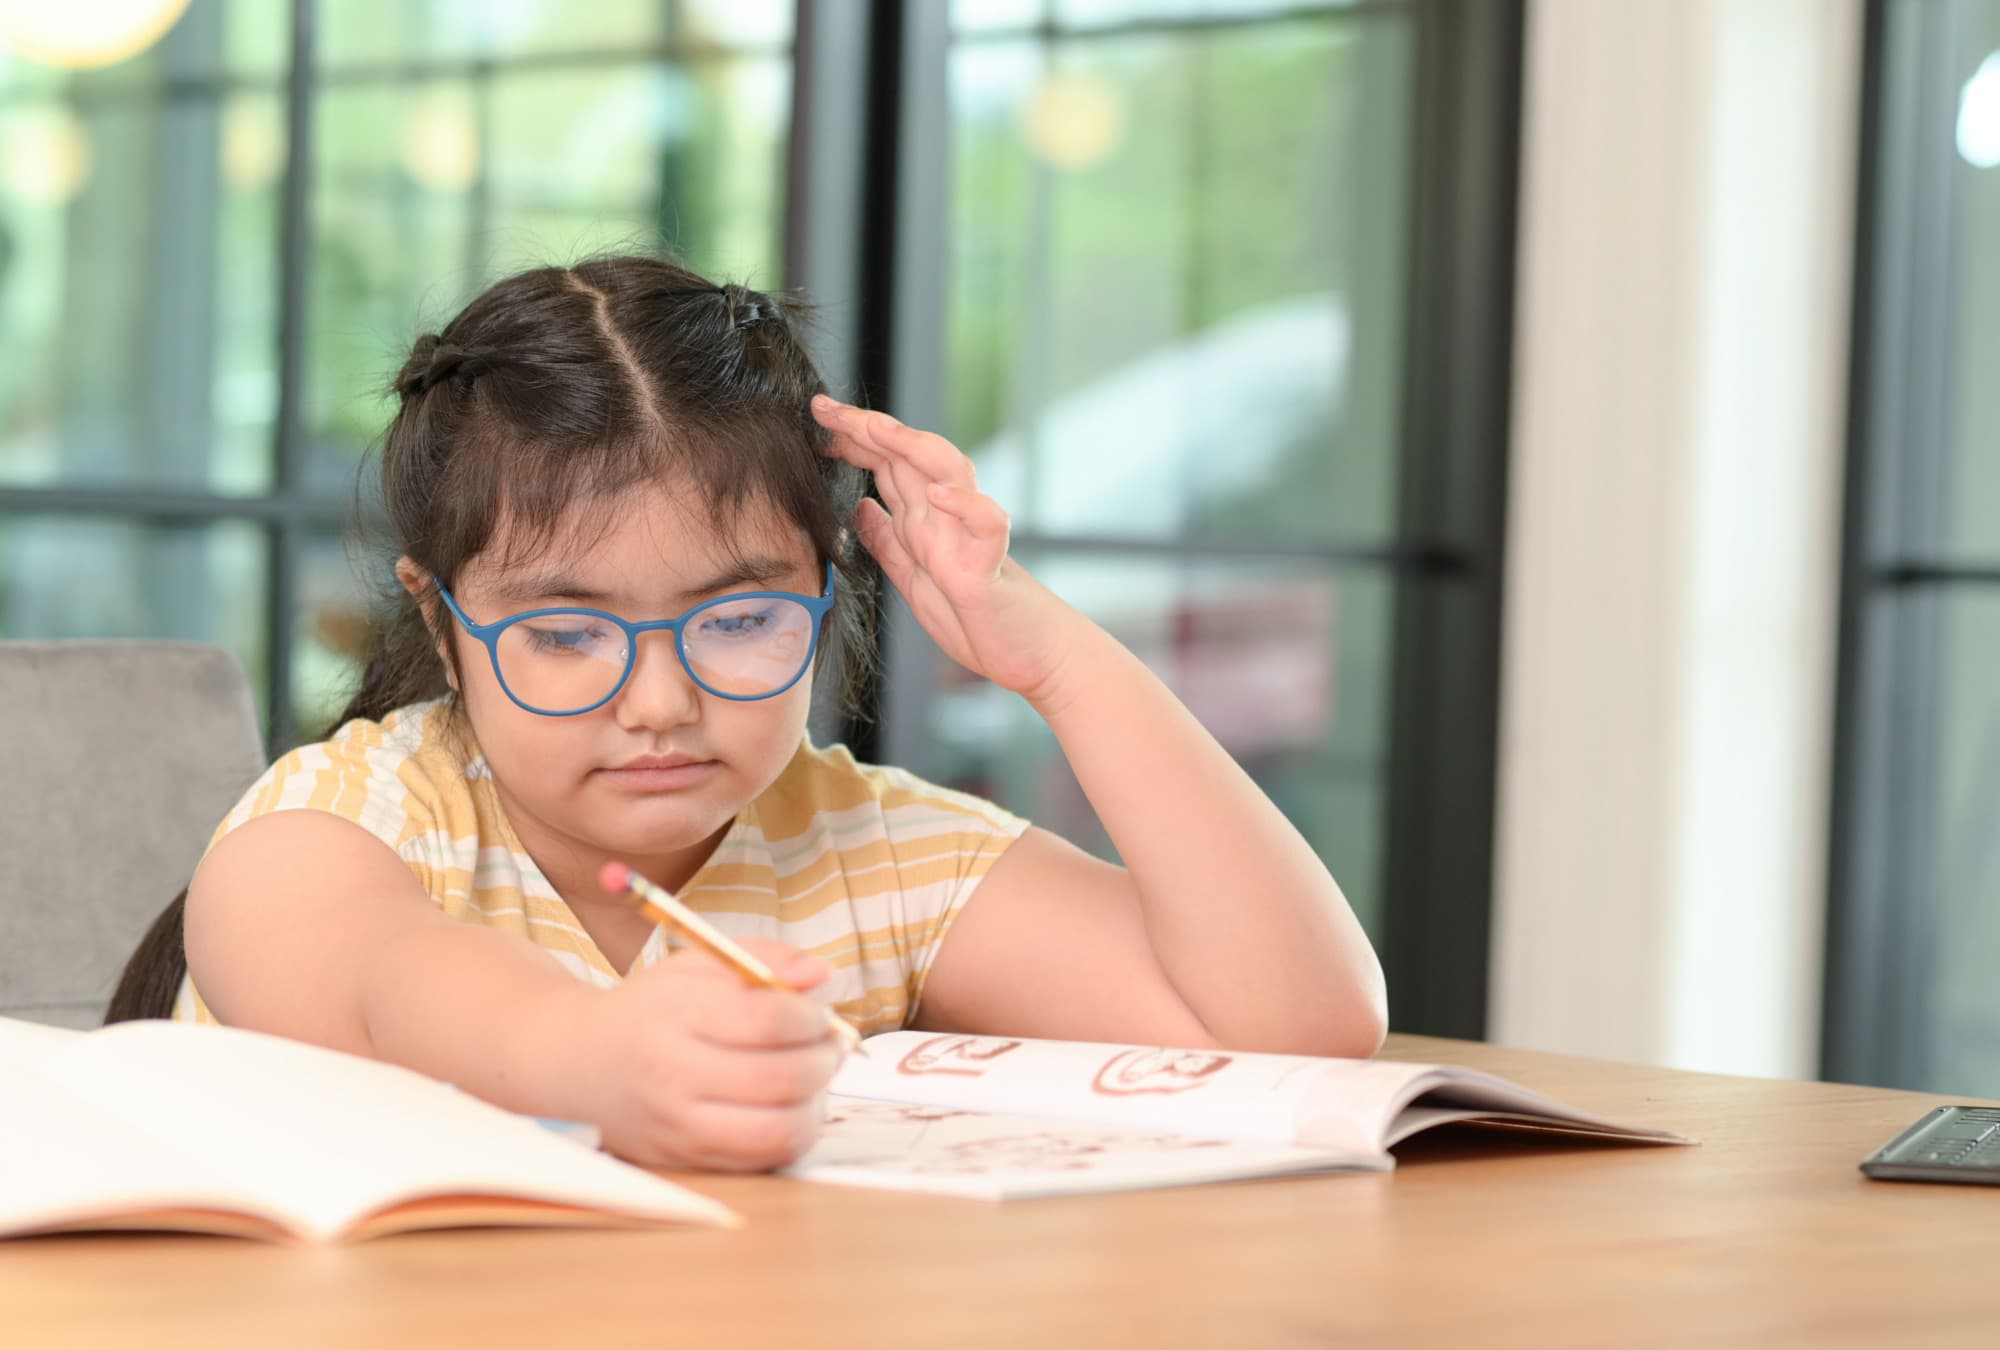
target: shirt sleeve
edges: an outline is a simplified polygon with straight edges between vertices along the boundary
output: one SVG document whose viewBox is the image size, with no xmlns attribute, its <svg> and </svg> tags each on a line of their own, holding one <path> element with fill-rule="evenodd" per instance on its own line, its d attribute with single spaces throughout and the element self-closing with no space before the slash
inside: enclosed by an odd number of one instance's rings
<svg viewBox="0 0 2000 1350">
<path fill-rule="evenodd" d="M 249 789 L 225 817 L 210 840 L 209 848 L 250 820 L 288 810 L 320 810 L 355 823 L 388 845 L 422 874 L 433 815 L 431 787 L 404 747 L 382 736 L 378 724 L 351 724 L 335 739 L 296 748 L 277 760 Z"/>
<path fill-rule="evenodd" d="M 994 864 L 1029 827 L 1029 822 L 984 799 L 926 782 L 900 770 L 884 769 L 882 795 L 883 821 L 898 878 L 894 916 L 909 990 L 905 1026 L 915 1018 L 929 970 L 943 939 Z"/>
</svg>

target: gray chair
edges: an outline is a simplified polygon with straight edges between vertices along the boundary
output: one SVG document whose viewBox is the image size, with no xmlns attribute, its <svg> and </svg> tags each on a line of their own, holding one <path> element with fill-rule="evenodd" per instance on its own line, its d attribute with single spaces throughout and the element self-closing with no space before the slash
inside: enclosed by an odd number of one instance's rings
<svg viewBox="0 0 2000 1350">
<path fill-rule="evenodd" d="M 155 917 L 187 882 L 214 828 L 266 764 L 250 686 L 240 665 L 226 651 L 193 644 L 156 641 L 0 641 L 0 924 L 0 1015 L 80 1028 L 98 1025 L 123 965 Z"/>
</svg>

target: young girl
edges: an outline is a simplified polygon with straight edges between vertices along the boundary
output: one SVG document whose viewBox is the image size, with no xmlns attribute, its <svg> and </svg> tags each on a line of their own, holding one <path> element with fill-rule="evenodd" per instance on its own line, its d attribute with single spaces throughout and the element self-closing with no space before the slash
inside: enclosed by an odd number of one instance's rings
<svg viewBox="0 0 2000 1350">
<path fill-rule="evenodd" d="M 795 330 L 793 305 L 641 257 L 530 271 L 495 284 L 410 354 L 382 454 L 382 499 L 403 553 L 395 572 L 408 598 L 335 732 L 278 760 L 221 824 L 185 897 L 185 962 L 173 1015 L 264 1030 L 409 1065 L 518 1111 L 597 1122 L 610 1149 L 646 1164 L 750 1170 L 783 1164 L 809 1146 L 839 1053 L 818 998 L 867 1032 L 896 1027 L 1358 1056 L 1377 1050 L 1387 1019 L 1380 966 L 1335 882 L 1291 824 L 1141 662 L 1008 557 L 1008 516 L 978 489 L 971 461 L 944 439 L 828 398 Z M 870 558 L 954 660 L 1029 700 L 1053 730 L 1126 866 L 1106 864 L 994 806 L 804 739 L 820 658 L 852 637 L 871 606 Z M 796 992 L 763 990 L 663 936 L 594 879 L 607 860 L 627 863 L 757 950 Z"/>
</svg>

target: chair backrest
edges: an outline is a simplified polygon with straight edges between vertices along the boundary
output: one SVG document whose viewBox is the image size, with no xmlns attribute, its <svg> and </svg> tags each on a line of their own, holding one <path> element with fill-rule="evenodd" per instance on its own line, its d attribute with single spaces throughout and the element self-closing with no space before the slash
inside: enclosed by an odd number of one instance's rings
<svg viewBox="0 0 2000 1350">
<path fill-rule="evenodd" d="M 96 1026 L 127 958 L 154 917 L 186 885 L 214 827 L 265 766 L 251 689 L 240 665 L 225 651 L 195 644 L 152 641 L 0 641 L 0 1015 L 76 1027 Z"/>
</svg>

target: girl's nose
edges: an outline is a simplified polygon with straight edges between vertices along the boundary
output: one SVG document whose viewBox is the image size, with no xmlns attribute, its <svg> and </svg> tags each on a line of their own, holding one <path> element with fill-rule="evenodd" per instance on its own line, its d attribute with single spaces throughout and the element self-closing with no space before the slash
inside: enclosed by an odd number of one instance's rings
<svg viewBox="0 0 2000 1350">
<path fill-rule="evenodd" d="M 673 632 L 659 631 L 640 635 L 632 671 L 612 706 L 618 724 L 629 729 L 663 730 L 693 722 L 699 715 L 701 692 L 679 658 Z"/>
</svg>

